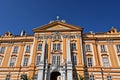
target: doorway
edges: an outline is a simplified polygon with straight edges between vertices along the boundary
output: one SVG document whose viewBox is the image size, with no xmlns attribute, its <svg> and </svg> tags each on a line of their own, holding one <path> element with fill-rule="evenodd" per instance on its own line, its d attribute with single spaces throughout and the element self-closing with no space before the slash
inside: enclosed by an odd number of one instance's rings
<svg viewBox="0 0 120 80">
<path fill-rule="evenodd" d="M 61 76 L 60 72 L 54 71 L 56 72 L 52 72 L 50 76 L 50 80 L 57 80 L 59 76 Z"/>
</svg>

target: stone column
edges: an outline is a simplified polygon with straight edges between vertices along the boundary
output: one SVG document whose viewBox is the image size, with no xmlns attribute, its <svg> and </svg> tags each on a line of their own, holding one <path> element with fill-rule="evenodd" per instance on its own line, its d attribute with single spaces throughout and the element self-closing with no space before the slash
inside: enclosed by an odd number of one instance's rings
<svg viewBox="0 0 120 80">
<path fill-rule="evenodd" d="M 67 80 L 72 80 L 73 78 L 72 71 L 72 67 L 71 54 L 70 44 L 70 40 L 67 40 L 67 46 L 66 44 L 67 50 L 66 54 L 67 52 Z"/>
<path fill-rule="evenodd" d="M 42 53 L 40 63 L 38 69 L 38 80 L 44 80 L 44 62 L 45 50 L 46 41 L 44 41 L 43 44 L 42 49 Z"/>
</svg>

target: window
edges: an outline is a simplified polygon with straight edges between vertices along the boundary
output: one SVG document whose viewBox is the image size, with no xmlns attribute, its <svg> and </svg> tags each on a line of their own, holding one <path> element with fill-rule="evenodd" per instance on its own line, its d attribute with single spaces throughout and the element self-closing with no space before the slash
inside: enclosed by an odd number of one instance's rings
<svg viewBox="0 0 120 80">
<path fill-rule="evenodd" d="M 0 52 L 1 53 L 3 54 L 5 50 L 5 47 L 1 47 Z"/>
<path fill-rule="evenodd" d="M 38 74 L 35 74 L 34 76 L 34 80 L 37 80 L 38 76 Z"/>
<path fill-rule="evenodd" d="M 76 50 L 76 43 L 71 43 L 71 50 L 74 50 L 72 51 Z"/>
<path fill-rule="evenodd" d="M 18 46 L 15 46 L 13 50 L 13 53 L 17 53 L 18 51 Z"/>
<path fill-rule="evenodd" d="M 1 66 L 2 62 L 3 57 L 0 57 L 0 64 Z"/>
<path fill-rule="evenodd" d="M 77 65 L 77 58 L 76 54 L 73 54 L 72 57 L 72 62 L 73 66 Z"/>
<path fill-rule="evenodd" d="M 107 76 L 107 80 L 112 80 L 112 77 L 111 76 Z"/>
<path fill-rule="evenodd" d="M 30 51 L 30 45 L 27 45 L 26 48 L 26 53 L 29 53 Z"/>
<path fill-rule="evenodd" d="M 92 58 L 90 58 L 92 57 L 88 58 L 88 66 L 91 67 L 92 67 Z"/>
<path fill-rule="evenodd" d="M 117 51 L 118 52 L 120 52 L 120 45 L 116 45 Z"/>
<path fill-rule="evenodd" d="M 16 59 L 16 57 L 11 57 L 10 64 L 9 65 L 10 67 L 14 66 Z"/>
<path fill-rule="evenodd" d="M 55 34 L 54 39 L 61 39 L 61 36 L 60 35 L 56 35 Z"/>
<path fill-rule="evenodd" d="M 28 58 L 26 56 L 24 59 L 23 66 L 27 66 L 28 64 Z"/>
<path fill-rule="evenodd" d="M 60 55 L 53 55 L 52 58 L 52 64 L 55 65 L 60 65 Z"/>
<path fill-rule="evenodd" d="M 60 43 L 56 43 L 54 44 L 53 45 L 53 50 L 60 50 L 61 48 L 61 47 Z"/>
<path fill-rule="evenodd" d="M 90 44 L 86 45 L 86 51 L 89 52 L 90 52 L 90 45 L 88 45 Z"/>
<path fill-rule="evenodd" d="M 38 49 L 36 50 L 41 51 L 42 49 L 42 44 L 38 44 Z"/>
<path fill-rule="evenodd" d="M 100 45 L 101 49 L 101 52 L 105 52 L 105 45 Z"/>
<path fill-rule="evenodd" d="M 10 74 L 6 75 L 6 80 L 10 80 L 10 75 L 8 75 Z"/>
<path fill-rule="evenodd" d="M 109 62 L 107 57 L 103 57 L 103 63 L 104 67 L 108 67 L 109 66 Z"/>
<path fill-rule="evenodd" d="M 36 65 L 39 65 L 41 57 L 40 55 L 37 55 L 36 60 Z"/>
<path fill-rule="evenodd" d="M 75 37 L 75 35 L 71 35 L 70 38 L 74 39 Z"/>
<path fill-rule="evenodd" d="M 94 80 L 94 75 L 90 75 L 90 80 Z"/>
</svg>

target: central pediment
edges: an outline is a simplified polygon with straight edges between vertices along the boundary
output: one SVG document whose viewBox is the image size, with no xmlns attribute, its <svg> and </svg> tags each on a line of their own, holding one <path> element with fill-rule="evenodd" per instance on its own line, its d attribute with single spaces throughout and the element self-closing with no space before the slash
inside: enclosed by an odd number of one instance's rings
<svg viewBox="0 0 120 80">
<path fill-rule="evenodd" d="M 56 21 L 51 23 L 38 27 L 33 29 L 33 32 L 44 32 L 53 31 L 51 32 L 56 31 L 82 31 L 82 28 L 80 27 L 71 25 L 64 22 L 58 21 Z"/>
</svg>

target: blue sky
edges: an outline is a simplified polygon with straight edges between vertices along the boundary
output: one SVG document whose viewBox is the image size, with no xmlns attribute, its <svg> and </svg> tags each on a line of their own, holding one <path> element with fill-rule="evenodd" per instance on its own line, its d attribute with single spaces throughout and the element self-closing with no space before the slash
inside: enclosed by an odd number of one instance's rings
<svg viewBox="0 0 120 80">
<path fill-rule="evenodd" d="M 49 21 L 54 20 L 56 20 L 56 16 L 60 16 L 60 19 L 62 19 L 66 20 L 66 22 L 74 25 L 83 27 L 84 28 L 84 32 L 94 31 L 95 32 L 104 32 L 108 31 L 112 26 L 116 27 L 120 32 L 120 0 L 0 0 L 0 35 L 4 35 L 5 32 L 9 31 L 13 33 L 14 34 L 20 34 L 21 30 L 25 30 L 28 34 L 33 34 L 32 29 L 39 26 L 49 23 Z"/>
</svg>

